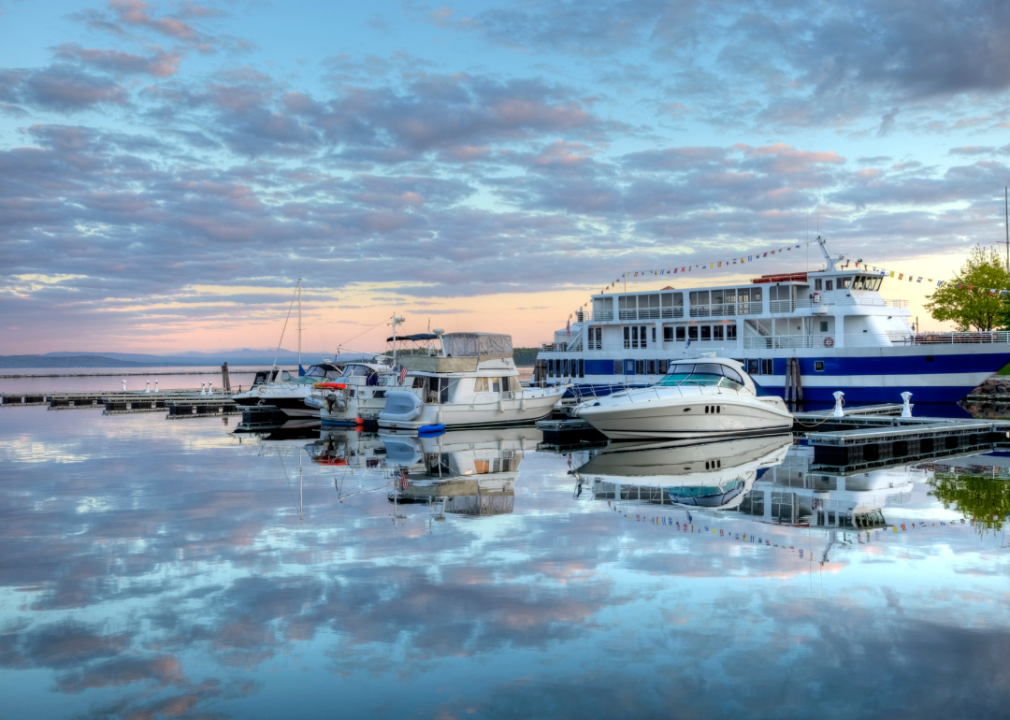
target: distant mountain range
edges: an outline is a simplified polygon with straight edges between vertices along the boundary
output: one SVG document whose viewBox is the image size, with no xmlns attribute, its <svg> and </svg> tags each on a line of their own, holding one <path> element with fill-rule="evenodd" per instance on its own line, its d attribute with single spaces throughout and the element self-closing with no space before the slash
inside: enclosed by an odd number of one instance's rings
<svg viewBox="0 0 1010 720">
<path fill-rule="evenodd" d="M 187 352 L 174 355 L 160 355 L 107 352 L 98 353 L 61 351 L 37 355 L 0 355 L 0 368 L 85 368 L 108 367 L 123 368 L 134 367 L 183 366 L 214 366 L 227 362 L 232 366 L 270 366 L 274 360 L 275 350 L 245 348 L 241 349 L 210 352 Z M 305 366 L 325 359 L 333 359 L 332 353 L 302 351 L 302 362 Z M 298 360 L 298 353 L 282 349 L 277 355 L 278 365 L 295 366 Z M 342 359 L 358 359 L 361 353 L 341 355 Z"/>
<path fill-rule="evenodd" d="M 51 368 L 122 368 L 192 366 L 218 366 L 225 362 L 232 366 L 270 366 L 274 360 L 274 350 L 243 348 L 239 349 L 210 352 L 187 352 L 174 355 L 160 355 L 106 352 L 100 353 L 78 352 L 54 352 L 38 355 L 0 355 L 0 368 L 24 368 L 28 369 Z M 517 366 L 533 366 L 538 348 L 514 348 L 514 358 Z M 277 364 L 293 368 L 298 362 L 298 353 L 282 349 L 277 355 Z M 307 366 L 325 359 L 333 359 L 333 354 L 307 351 L 302 353 L 302 365 Z M 358 353 L 347 353 L 340 356 L 339 360 L 351 360 L 369 356 Z"/>
</svg>

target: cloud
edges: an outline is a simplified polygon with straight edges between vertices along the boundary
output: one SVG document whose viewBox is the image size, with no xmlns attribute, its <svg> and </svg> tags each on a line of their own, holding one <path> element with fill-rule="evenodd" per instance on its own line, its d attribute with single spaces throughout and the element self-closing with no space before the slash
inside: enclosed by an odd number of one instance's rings
<svg viewBox="0 0 1010 720">
<path fill-rule="evenodd" d="M 117 74 L 141 74 L 159 78 L 173 76 L 177 71 L 182 55 L 161 51 L 149 56 L 140 55 L 113 50 L 86 49 L 74 44 L 63 44 L 55 49 L 55 56 L 62 60 L 75 61 L 92 68 Z"/>
<path fill-rule="evenodd" d="M 112 80 L 90 74 L 72 66 L 60 64 L 37 70 L 0 70 L 0 99 L 16 107 L 24 107 L 65 112 L 74 112 L 105 105 L 125 106 L 129 100 L 126 90 Z"/>
</svg>

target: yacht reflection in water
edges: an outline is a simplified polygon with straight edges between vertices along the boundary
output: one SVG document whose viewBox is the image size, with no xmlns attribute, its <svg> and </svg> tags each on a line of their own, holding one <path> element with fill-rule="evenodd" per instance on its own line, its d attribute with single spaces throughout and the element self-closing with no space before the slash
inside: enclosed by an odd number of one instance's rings
<svg viewBox="0 0 1010 720">
<path fill-rule="evenodd" d="M 769 437 L 744 439 L 690 446 L 608 446 L 583 464 L 576 471 L 579 495 L 587 490 L 591 500 L 627 502 L 713 513 L 728 519 L 734 513 L 752 520 L 782 525 L 859 531 L 885 527 L 884 506 L 910 501 L 912 484 L 904 467 L 855 473 L 821 470 L 812 464 L 813 454 L 809 447 L 793 447 L 791 434 Z"/>
<path fill-rule="evenodd" d="M 542 433 L 534 428 L 493 429 L 453 431 L 434 437 L 414 437 L 403 435 L 380 433 L 379 437 L 384 444 L 388 465 L 393 475 L 393 487 L 388 496 L 392 504 L 426 504 L 435 521 L 444 521 L 447 513 L 473 518 L 513 513 L 514 506 L 514 489 L 520 463 L 527 451 L 533 450 L 542 439 Z"/>
</svg>

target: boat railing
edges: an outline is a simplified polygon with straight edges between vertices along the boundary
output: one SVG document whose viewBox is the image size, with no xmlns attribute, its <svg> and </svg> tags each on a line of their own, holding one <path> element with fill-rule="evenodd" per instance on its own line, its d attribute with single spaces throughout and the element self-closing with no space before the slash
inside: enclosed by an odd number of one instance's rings
<svg viewBox="0 0 1010 720">
<path fill-rule="evenodd" d="M 922 345 L 949 344 L 985 344 L 1010 343 L 1010 331 L 986 331 L 982 332 L 918 333 L 907 337 L 909 344 Z"/>
<path fill-rule="evenodd" d="M 692 305 L 689 310 L 690 317 L 702 317 L 725 316 L 760 314 L 763 310 L 761 301 L 755 302 L 731 303 L 701 305 Z"/>
<path fill-rule="evenodd" d="M 846 297 L 844 298 L 830 299 L 824 298 L 813 300 L 809 298 L 798 299 L 793 302 L 793 309 L 805 309 L 832 306 L 867 306 L 876 307 L 909 308 L 908 300 L 893 300 L 881 298 L 865 297 Z M 786 303 L 790 301 L 772 301 L 770 305 L 774 306 L 778 303 Z M 789 310 L 778 310 L 772 309 L 771 312 L 788 312 Z"/>
<path fill-rule="evenodd" d="M 667 319 L 672 319 L 681 318 L 685 315 L 683 307 L 669 307 L 665 308 L 644 308 L 619 310 L 619 320 L 624 321 Z M 613 312 L 608 312 L 593 316 L 592 321 L 608 321 L 613 320 Z"/>
</svg>

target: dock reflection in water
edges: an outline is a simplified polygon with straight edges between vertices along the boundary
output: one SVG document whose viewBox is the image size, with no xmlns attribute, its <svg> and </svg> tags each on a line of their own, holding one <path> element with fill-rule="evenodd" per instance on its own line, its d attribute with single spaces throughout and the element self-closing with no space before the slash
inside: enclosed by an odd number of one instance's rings
<svg viewBox="0 0 1010 720">
<path fill-rule="evenodd" d="M 1010 699 L 1005 648 L 1010 638 L 1010 565 L 1006 537 L 1006 458 L 993 456 L 855 473 L 822 471 L 787 438 L 755 439 L 728 445 L 554 454 L 536 450 L 537 434 L 531 429 L 457 433 L 429 439 L 323 431 L 301 437 L 234 438 L 214 420 L 170 423 L 146 414 L 82 424 L 76 415 L 24 409 L 0 417 L 0 681 L 3 718 L 312 717 L 753 717 L 1000 717 Z"/>
</svg>

